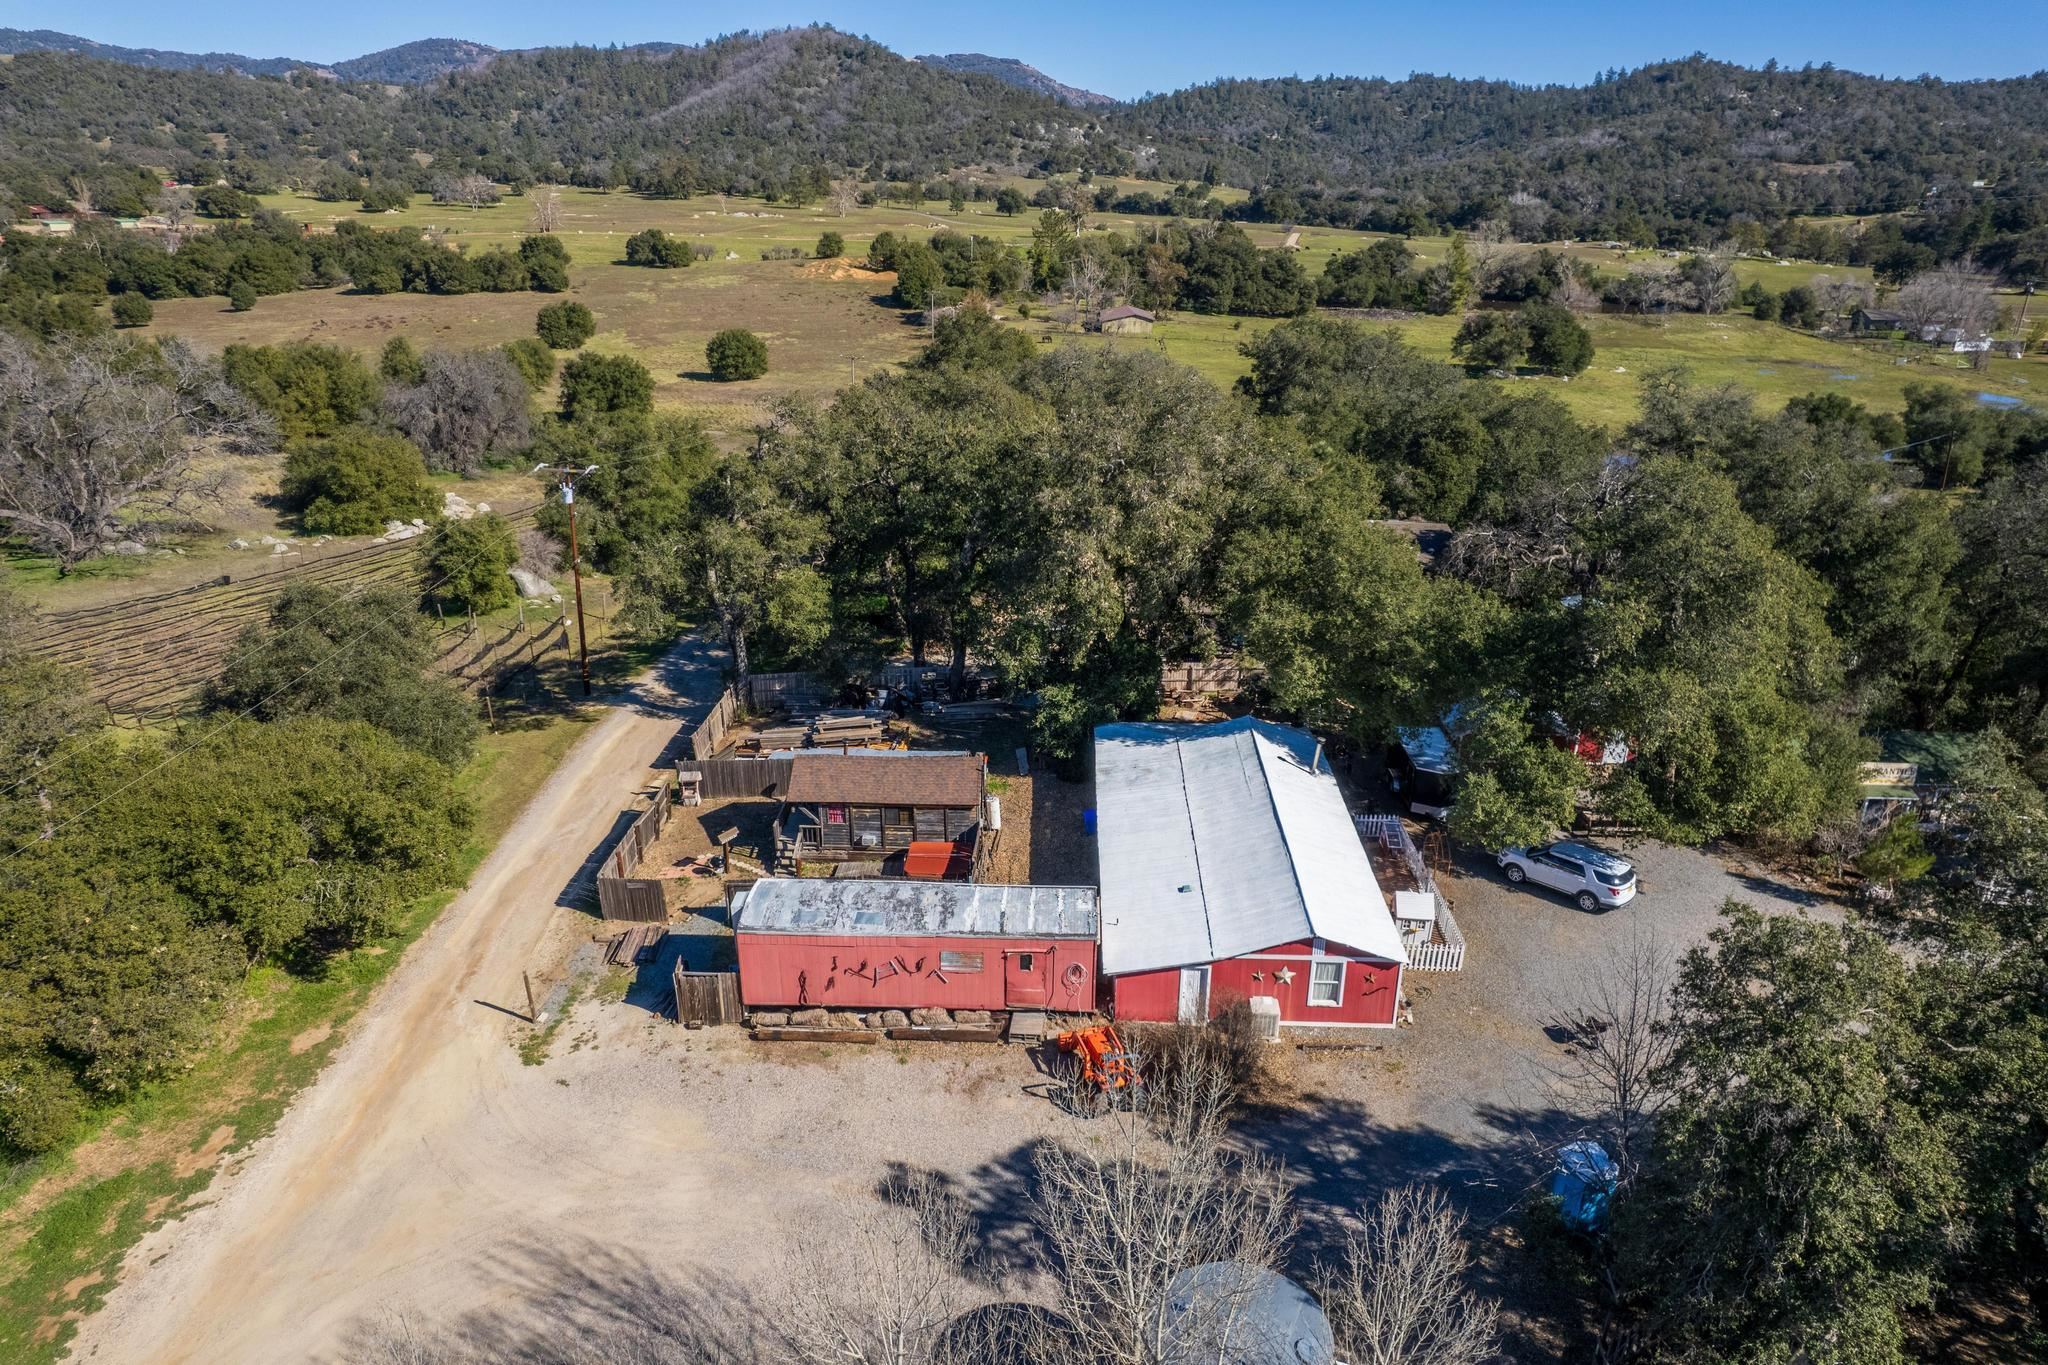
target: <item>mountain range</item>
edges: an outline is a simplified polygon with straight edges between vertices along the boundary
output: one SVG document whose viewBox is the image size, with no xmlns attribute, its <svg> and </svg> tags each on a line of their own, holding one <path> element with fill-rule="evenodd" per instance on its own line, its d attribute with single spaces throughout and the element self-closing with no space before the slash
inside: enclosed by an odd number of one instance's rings
<svg viewBox="0 0 2048 1365">
<path fill-rule="evenodd" d="M 425 188 L 432 179 L 473 169 L 510 185 L 542 181 L 670 194 L 709 187 L 736 193 L 810 194 L 829 179 L 927 183 L 962 171 L 1139 177 L 1239 186 L 1254 194 L 1231 212 L 1279 221 L 1417 232 L 1500 220 L 1521 240 L 1617 237 L 1682 244 L 1796 216 L 1872 214 L 1940 206 L 1959 234 L 1944 256 L 2048 224 L 2048 74 L 1988 81 L 1890 80 L 1827 67 L 1747 68 L 1698 56 L 1602 75 L 1582 87 L 1429 76 L 1230 79 L 1120 104 L 1069 87 L 1019 62 L 967 53 L 912 60 L 870 40 L 819 25 L 725 36 L 702 44 L 500 50 L 457 40 L 429 40 L 326 66 L 281 64 L 337 79 L 251 79 L 274 68 L 242 56 L 107 48 L 57 34 L 1 31 L 0 142 L 0 208 L 64 200 L 82 178 L 100 202 L 139 202 L 166 175 L 221 177 L 249 189 L 381 181 Z"/>
<path fill-rule="evenodd" d="M 287 57 L 254 57 L 236 53 L 202 53 L 111 45 L 61 31 L 0 28 L 0 53 L 61 52 L 156 69 L 237 72 L 250 75 L 281 76 L 302 70 L 342 80 L 407 85 L 424 83 L 454 71 L 480 69 L 503 51 L 521 52 L 533 49 L 502 49 L 460 38 L 427 38 L 330 64 Z M 1115 98 L 1065 84 L 1020 60 L 975 53 L 919 56 L 915 60 L 925 65 L 962 74 L 985 75 L 1075 108 L 1100 109 L 1116 105 Z M 660 56 L 683 45 L 665 41 L 624 46 L 621 50 Z"/>
<path fill-rule="evenodd" d="M 323 63 L 284 57 L 253 57 L 235 53 L 199 53 L 111 45 L 53 30 L 0 29 L 0 53 L 65 52 L 155 69 L 236 72 L 250 75 L 281 76 L 301 69 L 343 80 L 416 85 L 452 71 L 480 67 L 501 50 L 468 40 L 448 38 L 422 39 L 339 62 Z"/>
</svg>

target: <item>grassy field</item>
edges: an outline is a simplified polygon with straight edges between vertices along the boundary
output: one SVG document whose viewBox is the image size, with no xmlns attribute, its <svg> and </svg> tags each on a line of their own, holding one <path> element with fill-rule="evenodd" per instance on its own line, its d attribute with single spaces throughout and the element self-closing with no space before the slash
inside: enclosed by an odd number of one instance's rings
<svg viewBox="0 0 2048 1365">
<path fill-rule="evenodd" d="M 1036 211 L 1004 217 L 990 204 L 858 207 L 842 215 L 827 204 L 798 209 L 720 195 L 662 201 L 573 189 L 560 192 L 574 297 L 593 309 L 599 329 L 590 349 L 637 356 L 655 373 L 658 403 L 701 419 L 720 443 L 736 446 L 776 400 L 793 395 L 821 396 L 909 358 L 924 342 L 923 332 L 888 301 L 894 278 L 855 265 L 879 231 L 924 235 L 950 227 L 1025 245 L 1037 220 Z M 1634 414 L 1639 374 L 1662 365 L 1687 364 L 1703 383 L 1739 383 L 1773 406 L 1802 393 L 1837 390 L 1877 409 L 1897 410 L 1905 384 L 1922 379 L 2024 398 L 2048 387 L 2048 366 L 2039 358 L 1994 362 L 1982 373 L 1920 347 L 1892 354 L 1731 315 L 1643 318 L 1602 315 L 1589 319 L 1598 351 L 1592 370 L 1573 380 L 1526 378 L 1553 391 L 1583 418 L 1619 428 Z M 531 334 L 534 313 L 549 296 L 513 294 L 367 296 L 327 289 L 266 297 L 250 312 L 232 313 L 218 297 L 159 302 L 151 332 L 186 337 L 207 350 L 235 342 L 328 341 L 372 355 L 396 334 L 429 346 L 484 347 Z M 217 532 L 176 542 L 183 556 L 99 563 L 59 585 L 46 564 L 16 559 L 5 574 L 52 605 L 74 605 L 192 581 L 231 569 L 227 539 L 289 530 L 269 502 L 275 470 L 263 472 L 213 522 Z M 344 221 L 436 228 L 477 247 L 511 244 L 530 230 L 531 204 L 521 197 L 475 211 L 418 201 L 400 213 L 372 214 L 295 195 L 274 195 L 264 202 L 319 229 Z M 1181 314 L 1163 319 L 1152 337 L 1113 343 L 1154 347 L 1227 385 L 1246 369 L 1237 347 L 1273 322 Z M 703 345 L 715 331 L 745 325 L 768 341 L 771 371 L 761 380 L 722 384 L 704 373 Z M 622 265 L 626 237 L 651 226 L 712 247 L 714 258 L 676 271 Z M 1743 259 L 1737 274 L 1779 291 L 1826 273 L 1868 276 L 1856 269 Z M 1333 255 L 1367 245 L 1376 234 L 1306 227 L 1300 237 L 1301 263 L 1315 275 Z M 1605 275 L 1672 264 L 1657 252 L 1572 244 L 1554 248 L 1590 261 Z M 1391 323 L 1424 352 L 1449 359 L 1452 320 L 1416 316 Z M 848 258 L 836 261 L 762 261 L 767 248 L 810 250 L 828 229 L 844 235 Z M 1154 230 L 1162 220 L 1098 213 L 1093 226 L 1136 234 Z M 1418 236 L 1407 243 L 1425 265 L 1443 258 L 1449 239 Z M 1285 235 L 1275 225 L 1246 228 L 1257 245 L 1276 248 Z M 511 496 L 489 480 L 461 490 L 472 499 Z"/>
<path fill-rule="evenodd" d="M 94 1311 L 111 1288 L 124 1253 L 144 1232 L 199 1200 L 224 1162 L 271 1130 L 298 1090 L 313 1080 L 340 1041 L 347 1023 L 456 892 L 452 889 L 408 907 L 390 933 L 335 960 L 317 980 L 266 967 L 250 972 L 221 1046 L 190 1072 L 100 1115 L 93 1131 L 68 1151 L 17 1166 L 0 1181 L 0 1359 L 30 1365 L 60 1359 L 75 1322 Z M 449 878 L 457 886 L 474 871 L 592 719 L 556 714 L 487 736 L 457 782 L 478 804 L 478 825 Z"/>
<path fill-rule="evenodd" d="M 1644 372 L 1677 364 L 1687 366 L 1702 385 L 1734 384 L 1754 392 L 1761 408 L 1776 408 L 1792 397 L 1815 392 L 1840 392 L 1879 411 L 1903 409 L 1903 387 L 1912 382 L 1946 382 L 1965 389 L 2023 396 L 2048 389 L 2048 364 L 2036 357 L 2021 361 L 1994 360 L 1982 374 L 1960 365 L 1961 357 L 1935 355 L 1926 348 L 1910 348 L 1916 363 L 1899 365 L 1896 349 L 1824 340 L 1742 316 L 1671 315 L 1652 318 L 1599 315 L 1586 319 L 1596 345 L 1596 360 L 1587 372 L 1571 380 L 1530 376 L 1515 383 L 1554 394 L 1582 419 L 1617 429 L 1635 417 L 1639 380 Z M 1083 343 L 1154 349 L 1195 368 L 1220 385 L 1231 384 L 1250 367 L 1238 348 L 1277 323 L 1273 320 L 1176 314 L 1159 323 L 1149 338 L 1077 336 Z M 1415 317 L 1384 323 L 1426 354 L 1449 361 L 1457 322 L 1453 318 Z M 1044 324 L 1027 324 L 1056 341 L 1069 335 Z"/>
</svg>

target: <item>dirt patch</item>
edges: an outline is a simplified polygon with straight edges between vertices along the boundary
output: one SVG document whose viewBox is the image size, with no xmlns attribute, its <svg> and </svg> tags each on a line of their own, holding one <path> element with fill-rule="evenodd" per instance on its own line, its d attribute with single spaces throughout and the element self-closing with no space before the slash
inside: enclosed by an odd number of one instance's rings
<svg viewBox="0 0 2048 1365">
<path fill-rule="evenodd" d="M 66 1302 L 74 1302 L 83 1290 L 104 1281 L 104 1272 L 96 1270 L 88 1274 L 74 1278 L 64 1284 L 54 1297 Z"/>
<path fill-rule="evenodd" d="M 176 1199 L 176 1195 L 163 1195 L 149 1201 L 144 1210 L 144 1222 L 146 1226 L 154 1226 Z"/>
<path fill-rule="evenodd" d="M 42 1345 L 56 1340 L 66 1324 L 84 1320 L 86 1314 L 77 1310 L 71 1310 L 58 1315 L 47 1316 L 38 1320 L 31 1339 L 33 1344 Z"/>
<path fill-rule="evenodd" d="M 854 261 L 842 258 L 816 261 L 800 267 L 799 273 L 807 277 L 836 281 L 861 280 L 879 286 L 885 285 L 892 291 L 898 278 L 895 272 L 870 270 Z"/>
<path fill-rule="evenodd" d="M 299 1055 L 326 1040 L 333 1033 L 331 1024 L 323 1023 L 293 1036 L 288 1047 L 292 1055 Z"/>
<path fill-rule="evenodd" d="M 178 1178 L 184 1179 L 212 1166 L 235 1136 L 235 1128 L 231 1125 L 220 1125 L 209 1136 L 204 1144 L 196 1151 L 181 1155 L 174 1164 L 174 1171 Z"/>
</svg>

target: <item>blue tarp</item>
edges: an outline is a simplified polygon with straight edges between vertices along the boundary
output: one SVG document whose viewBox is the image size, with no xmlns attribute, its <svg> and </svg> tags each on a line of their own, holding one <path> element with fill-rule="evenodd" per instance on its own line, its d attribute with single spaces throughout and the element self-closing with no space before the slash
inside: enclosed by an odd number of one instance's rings
<svg viewBox="0 0 2048 1365">
<path fill-rule="evenodd" d="M 1582 1231 L 1597 1231 L 1603 1226 L 1618 1176 L 1617 1167 L 1601 1145 L 1589 1140 L 1568 1144 L 1559 1151 L 1558 1166 L 1551 1183 L 1551 1193 L 1559 1199 L 1561 1216 L 1567 1225 Z"/>
</svg>

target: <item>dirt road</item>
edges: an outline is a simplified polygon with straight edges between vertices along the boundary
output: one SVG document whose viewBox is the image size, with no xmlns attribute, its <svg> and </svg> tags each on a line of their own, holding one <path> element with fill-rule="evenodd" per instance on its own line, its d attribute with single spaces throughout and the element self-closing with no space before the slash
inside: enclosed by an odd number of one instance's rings
<svg viewBox="0 0 2048 1365">
<path fill-rule="evenodd" d="M 592 920 L 558 903 L 686 720 L 694 724 L 718 689 L 718 655 L 702 642 L 687 641 L 624 695 L 580 742 L 366 1012 L 332 1063 L 268 1138 L 214 1185 L 212 1203 L 146 1237 L 128 1256 L 119 1287 L 79 1334 L 73 1358 L 115 1362 L 294 1362 L 326 1356 L 351 1320 L 394 1298 L 412 1301 L 444 1257 L 565 1228 L 581 1212 L 629 1193 L 638 1172 L 672 1170 L 671 1207 L 694 1196 L 683 1153 L 701 1144 L 699 1129 L 668 1105 L 641 1115 L 631 1100 L 604 1134 L 534 1121 L 530 1107 L 506 1101 L 525 1068 L 510 1041 L 520 1026 L 505 1010 L 523 1005 L 520 971 L 561 957 L 566 942 L 588 935 Z M 467 1246 L 449 1247 L 451 1228 Z"/>
</svg>

